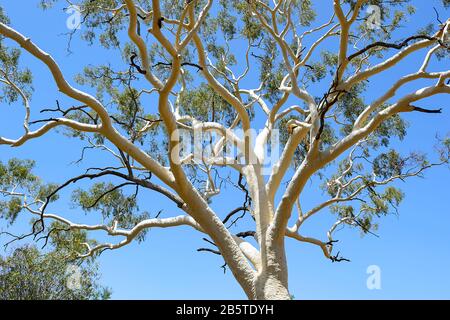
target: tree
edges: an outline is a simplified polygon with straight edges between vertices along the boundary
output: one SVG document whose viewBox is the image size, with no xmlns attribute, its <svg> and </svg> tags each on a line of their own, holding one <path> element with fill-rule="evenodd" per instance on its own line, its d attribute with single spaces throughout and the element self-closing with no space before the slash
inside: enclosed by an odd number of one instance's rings
<svg viewBox="0 0 450 320">
<path fill-rule="evenodd" d="M 18 138 L 0 137 L 0 144 L 17 147 L 57 129 L 68 136 L 87 142 L 83 152 L 98 150 L 111 155 L 115 162 L 105 167 L 89 167 L 83 174 L 49 186 L 32 174 L 32 164 L 17 159 L 2 167 L 2 192 L 7 198 L 3 203 L 5 217 L 12 219 L 21 212 L 27 212 L 36 218 L 30 235 L 58 233 L 58 229 L 46 227 L 46 221 L 56 220 L 70 232 L 80 230 L 103 232 L 119 241 L 86 246 L 78 255 L 82 258 L 120 248 L 136 240 L 143 240 L 148 229 L 186 226 L 196 229 L 211 246 L 197 250 L 220 254 L 249 299 L 290 299 L 284 240 L 290 238 L 317 246 L 331 262 L 347 261 L 336 250 L 335 230 L 340 226 L 355 227 L 364 234 L 374 232 L 379 218 L 395 210 L 404 195 L 392 182 L 420 175 L 428 168 L 448 163 L 450 146 L 449 138 L 442 138 L 438 160 L 432 161 L 419 152 L 403 156 L 389 144 L 406 136 L 407 126 L 402 114 L 407 112 L 440 113 L 440 109 L 419 107 L 418 103 L 432 96 L 450 93 L 450 70 L 429 71 L 434 59 L 448 59 L 450 20 L 442 21 L 440 15 L 450 3 L 445 1 L 430 24 L 402 39 L 396 39 L 396 30 L 405 24 L 415 8 L 406 0 L 390 1 L 338 0 L 328 1 L 330 19 L 316 23 L 317 14 L 311 0 L 268 1 L 264 0 L 231 1 L 83 0 L 76 3 L 83 29 L 78 32 L 89 44 L 111 49 L 111 60 L 97 66 L 85 66 L 76 80 L 77 86 L 70 84 L 54 57 L 10 25 L 4 12 L 0 23 L 1 47 L 1 81 L 4 86 L 3 102 L 22 101 L 25 111 L 24 134 Z M 22 51 L 28 52 L 48 68 L 62 96 L 69 97 L 74 105 L 65 107 L 58 100 L 56 107 L 39 110 L 48 118 L 30 121 L 36 110 L 31 106 L 32 72 L 21 67 L 19 57 Z M 94 225 L 80 224 L 49 211 L 58 194 L 73 184 L 96 180 L 89 189 L 75 189 L 71 200 L 83 210 L 101 213 L 104 223 Z M 170 200 L 181 215 L 169 217 L 139 211 L 138 194 L 143 191 L 154 192 Z M 371 86 L 370 79 L 394 68 L 418 52 L 423 54 L 421 65 L 408 64 L 411 73 L 399 76 L 385 93 Z M 336 218 L 324 240 L 308 237 L 300 232 L 302 225 L 318 212 L 332 212 Z M 214 211 L 211 205 L 226 185 L 235 187 L 237 196 L 242 195 L 244 203 L 228 213 Z M 319 182 L 330 198 L 306 211 L 302 210 L 301 196 L 311 178 Z M 273 143 L 278 132 L 282 148 L 280 158 L 266 165 L 278 149 Z M 251 230 L 236 230 L 236 221 L 244 218 L 255 227 Z M 45 10 L 59 1 L 41 0 Z M 11 41 L 22 48 L 7 48 Z M 69 40 L 78 34 L 75 28 L 69 35 Z M 194 149 L 188 149 L 193 139 Z"/>
<path fill-rule="evenodd" d="M 40 252 L 37 247 L 25 245 L 14 250 L 10 256 L 6 257 L 0 257 L 0 300 L 74 300 L 97 299 L 109 299 L 110 291 L 106 288 L 100 286 L 97 281 L 99 275 L 97 267 L 93 262 L 72 264 L 61 250 L 56 250 L 46 253 Z"/>
</svg>

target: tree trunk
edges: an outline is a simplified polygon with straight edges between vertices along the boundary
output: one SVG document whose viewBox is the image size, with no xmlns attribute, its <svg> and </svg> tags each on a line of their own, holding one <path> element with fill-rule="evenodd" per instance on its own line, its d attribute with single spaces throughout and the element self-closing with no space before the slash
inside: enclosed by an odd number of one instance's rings
<svg viewBox="0 0 450 320">
<path fill-rule="evenodd" d="M 255 298 L 259 300 L 290 300 L 291 298 L 288 287 L 288 275 L 287 262 L 285 254 L 284 241 L 284 237 L 282 237 L 280 242 L 277 243 L 273 241 L 267 241 L 267 245 L 263 265 L 263 269 L 255 281 Z"/>
<path fill-rule="evenodd" d="M 288 288 L 288 274 L 284 243 L 284 232 L 280 235 L 276 235 L 271 228 L 272 218 L 274 214 L 272 204 L 269 200 L 266 190 L 265 181 L 263 178 L 262 169 L 260 165 L 247 166 L 242 170 L 247 180 L 248 185 L 253 204 L 254 216 L 256 223 L 256 232 L 260 245 L 260 265 L 253 283 L 253 296 L 249 299 L 266 300 L 287 300 L 291 298 Z"/>
<path fill-rule="evenodd" d="M 291 296 L 288 290 L 287 284 L 286 284 L 275 276 L 270 274 L 261 274 L 257 279 L 255 285 L 255 300 L 290 300 Z"/>
</svg>

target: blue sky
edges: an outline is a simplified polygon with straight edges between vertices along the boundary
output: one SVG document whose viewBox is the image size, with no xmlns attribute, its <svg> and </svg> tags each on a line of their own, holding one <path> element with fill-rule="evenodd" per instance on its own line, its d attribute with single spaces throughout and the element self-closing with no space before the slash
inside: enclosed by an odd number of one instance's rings
<svg viewBox="0 0 450 320">
<path fill-rule="evenodd" d="M 450 238 L 449 167 L 439 167 L 427 172 L 424 179 L 414 178 L 400 185 L 407 196 L 399 208 L 400 216 L 387 216 L 380 221 L 379 238 L 371 236 L 361 237 L 358 231 L 344 229 L 338 234 L 340 251 L 346 257 L 351 259 L 351 263 L 332 263 L 324 258 L 321 250 L 314 246 L 287 240 L 290 289 L 297 299 L 450 299 Z M 205 245 L 201 235 L 187 228 L 151 230 L 145 243 L 134 243 L 119 250 L 105 252 L 99 260 L 103 284 L 112 287 L 114 299 L 228 299 L 245 297 L 229 271 L 223 275 L 221 258 L 214 255 L 196 252 L 197 248 Z M 44 12 L 37 8 L 37 1 L 0 1 L 12 21 L 12 25 L 55 57 L 69 80 L 81 71 L 84 64 L 99 64 L 109 60 L 117 61 L 110 51 L 88 46 L 75 38 L 72 44 L 73 55 L 68 55 L 66 50 L 67 38 L 61 34 L 67 32 L 66 23 L 67 16 L 60 7 Z M 51 133 L 18 149 L 0 146 L 0 161 L 14 157 L 36 159 L 38 172 L 46 181 L 61 182 L 81 172 L 83 167 L 71 163 L 79 158 L 82 144 L 57 133 Z M 447 96 L 438 96 L 423 102 L 423 106 L 444 107 L 442 115 L 409 114 L 404 116 L 410 123 L 409 133 L 404 141 L 395 143 L 396 149 L 406 152 L 420 150 L 432 154 L 436 133 L 443 135 L 449 132 L 450 111 Z M 32 101 L 32 108 L 54 107 L 56 97 L 63 102 L 70 101 L 59 96 L 44 66 L 25 54 L 22 63 L 33 70 L 35 91 Z M 18 136 L 21 132 L 22 110 L 20 106 L 0 105 L 0 136 Z M 411 57 L 401 65 L 373 80 L 379 90 L 372 90 L 368 97 L 387 88 L 398 75 L 417 69 L 422 53 Z M 439 7 L 439 0 L 429 1 L 412 1 L 419 9 L 409 22 L 416 29 L 434 19 L 433 5 Z M 333 219 L 331 215 L 324 213 L 306 225 L 305 233 L 323 238 Z M 63 195 L 62 200 L 52 209 L 77 221 L 99 221 L 71 209 L 68 195 Z M 143 209 L 156 212 L 163 208 L 169 216 L 174 206 L 147 192 L 140 205 Z M 369 290 L 366 286 L 366 268 L 371 265 L 378 265 L 381 269 L 382 290 Z M 304 207 L 312 207 L 324 198 L 316 184 L 312 183 L 302 196 Z M 222 212 L 227 212 L 236 206 L 231 188 L 212 206 Z M 324 1 L 313 1 L 319 13 L 318 23 L 326 22 L 329 10 Z M 10 229 L 16 232 L 25 231 L 28 226 L 24 216 Z M 450 69 L 449 61 L 432 62 L 431 68 L 437 70 Z M 101 155 L 91 154 L 85 163 L 102 163 L 107 160 Z M 404 28 L 399 31 L 398 39 L 414 31 Z M 402 93 L 411 91 L 416 86 L 408 86 Z M 0 220 L 0 230 L 8 226 Z M 442 10 L 442 21 L 449 14 Z M 92 88 L 82 88 L 91 93 Z M 7 239 L 0 238 L 0 244 Z M 23 8 L 25 2 L 30 7 Z"/>
</svg>

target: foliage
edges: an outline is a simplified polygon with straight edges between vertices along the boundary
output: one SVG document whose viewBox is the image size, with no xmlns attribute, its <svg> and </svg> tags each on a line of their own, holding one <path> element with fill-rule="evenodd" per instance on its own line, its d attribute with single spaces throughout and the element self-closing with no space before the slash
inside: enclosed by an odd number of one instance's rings
<svg viewBox="0 0 450 320">
<path fill-rule="evenodd" d="M 284 236 L 319 245 L 331 262 L 342 261 L 333 251 L 333 232 L 341 223 L 365 234 L 375 232 L 382 217 L 397 212 L 404 195 L 396 181 L 418 176 L 433 166 L 449 164 L 448 139 L 441 141 L 437 161 L 418 152 L 403 155 L 396 147 L 407 135 L 409 124 L 402 115 L 407 112 L 419 112 L 423 115 L 437 114 L 441 110 L 418 107 L 418 101 L 437 94 L 448 93 L 448 71 L 431 71 L 431 60 L 449 58 L 447 22 L 440 21 L 439 12 L 450 6 L 445 0 L 432 21 L 419 21 L 412 27 L 404 28 L 417 12 L 411 0 L 373 1 L 342 0 L 330 2 L 330 16 L 324 18 L 313 0 L 280 1 L 258 0 L 207 1 L 81 0 L 76 2 L 82 17 L 83 29 L 68 32 L 69 52 L 71 41 L 77 37 L 107 54 L 101 64 L 80 66 L 73 89 L 46 54 L 42 57 L 32 43 L 15 33 L 15 41 L 49 66 L 62 93 L 81 103 L 70 107 L 57 101 L 57 107 L 38 110 L 47 117 L 30 122 L 30 103 L 33 96 L 33 76 L 20 59 L 22 49 L 0 37 L 1 102 L 11 104 L 22 100 L 25 109 L 24 136 L 17 140 L 0 137 L 0 144 L 18 146 L 57 127 L 68 137 L 80 140 L 84 146 L 79 164 L 84 166 L 86 154 L 95 151 L 114 160 L 105 166 L 86 167 L 80 175 L 56 184 L 44 183 L 35 172 L 34 161 L 13 159 L 0 165 L 0 216 L 11 224 L 21 212 L 33 213 L 33 236 L 38 237 L 43 230 L 34 228 L 48 218 L 59 221 L 47 231 L 55 245 L 75 245 L 69 251 L 71 256 L 95 256 L 106 250 L 119 248 L 136 239 L 142 241 L 149 228 L 188 225 L 213 238 L 216 249 L 203 250 L 222 255 L 231 268 L 259 268 L 233 239 L 255 235 L 256 251 L 261 255 L 275 248 L 283 248 Z M 91 216 L 100 214 L 102 223 L 93 227 L 46 215 L 59 194 L 76 184 L 71 191 L 72 208 Z M 389 79 L 390 88 L 380 89 L 373 77 L 407 60 L 408 56 L 422 49 L 429 50 L 421 67 L 408 76 Z M 334 214 L 337 221 L 326 234 L 327 241 L 302 237 L 298 230 L 306 219 L 322 209 Z M 272 163 L 270 177 L 263 176 L 260 164 L 246 163 L 249 147 L 261 162 L 274 128 L 279 130 L 283 155 L 278 163 Z M 186 216 L 165 218 L 142 209 L 140 192 L 154 192 L 172 201 Z M 181 130 L 195 132 L 200 128 L 204 134 L 199 160 L 193 154 L 181 159 Z M 310 182 L 319 184 L 328 200 L 302 213 L 302 191 Z M 234 188 L 239 207 L 231 213 L 213 209 L 214 197 L 228 187 Z M 98 245 L 82 229 L 99 231 L 124 240 Z M 368 25 L 370 4 L 378 6 L 382 12 L 379 29 Z M 64 4 L 63 0 L 39 0 L 44 11 Z M 262 130 L 255 142 L 239 130 L 246 127 Z M 237 232 L 239 218 L 251 223 L 254 230 Z M 404 95 L 413 81 L 432 85 Z M 300 213 L 297 222 L 288 227 L 295 202 Z M 222 153 L 240 163 L 231 165 L 221 162 Z M 246 257 L 233 267 L 235 256 L 225 252 L 241 253 Z M 285 257 L 279 254 L 277 259 L 261 259 L 261 263 L 277 263 Z M 7 25 L 11 23 L 0 8 L 0 21 Z M 218 157 L 206 153 L 214 143 Z M 233 147 L 242 151 L 238 154 L 225 154 Z M 244 212 L 229 225 L 228 221 L 238 212 Z M 278 266 L 265 266 L 264 270 L 279 270 Z"/>
<path fill-rule="evenodd" d="M 92 263 L 88 263 L 75 265 L 68 261 L 61 250 L 56 250 L 44 253 L 34 246 L 29 245 L 25 245 L 15 249 L 9 256 L 3 257 L 0 256 L 0 300 L 84 300 L 109 299 L 110 295 L 110 290 L 99 285 L 98 280 L 99 276 L 97 266 Z M 71 276 L 79 276 L 70 271 L 75 268 L 80 268 L 76 271 L 80 273 L 80 287 L 71 288 L 68 282 Z"/>
</svg>

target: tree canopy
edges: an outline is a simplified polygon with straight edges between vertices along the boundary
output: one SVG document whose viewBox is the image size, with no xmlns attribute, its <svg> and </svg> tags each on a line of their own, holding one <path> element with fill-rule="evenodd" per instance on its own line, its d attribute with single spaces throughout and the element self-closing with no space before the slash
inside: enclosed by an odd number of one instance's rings
<svg viewBox="0 0 450 320">
<path fill-rule="evenodd" d="M 53 240 L 59 244 L 55 250 L 40 250 L 34 245 L 23 245 L 14 249 L 9 256 L 0 256 L 0 300 L 86 300 L 109 299 L 111 291 L 107 288 L 100 285 L 98 267 L 94 261 L 74 261 L 68 250 L 78 239 L 66 238 L 59 236 Z"/>
<path fill-rule="evenodd" d="M 70 43 L 77 36 L 92 46 L 107 50 L 104 63 L 80 65 L 76 79 L 66 79 L 63 68 L 45 49 L 45 44 L 37 44 L 12 27 L 6 13 L 0 7 L 0 103 L 22 104 L 24 112 L 23 136 L 9 138 L 7 132 L 1 132 L 0 144 L 17 147 L 57 129 L 69 139 L 78 139 L 85 143 L 79 164 L 89 152 L 102 152 L 113 160 L 105 167 L 87 167 L 77 176 L 50 183 L 33 172 L 34 161 L 14 159 L 0 164 L 1 216 L 12 223 L 20 213 L 28 213 L 34 218 L 30 235 L 13 235 L 13 239 L 86 231 L 89 236 L 77 252 L 79 258 L 89 258 L 105 251 L 118 249 L 135 240 L 142 241 L 150 228 L 191 226 L 205 237 L 207 246 L 198 250 L 221 255 L 249 298 L 289 298 L 284 240 L 290 238 L 317 246 L 331 262 L 348 261 L 336 249 L 335 231 L 341 226 L 355 228 L 366 234 L 375 232 L 380 218 L 396 211 L 404 195 L 394 182 L 420 175 L 430 167 L 449 164 L 450 138 L 440 137 L 435 156 L 417 152 L 402 154 L 391 144 L 406 137 L 409 125 L 402 114 L 414 112 L 430 117 L 442 110 L 424 105 L 428 97 L 450 94 L 448 62 L 450 20 L 444 18 L 450 3 L 444 0 L 430 21 L 408 27 L 408 36 L 398 39 L 399 29 L 410 24 L 409 18 L 415 13 L 414 1 L 329 0 L 327 16 L 318 12 L 311 0 L 181 1 L 135 0 L 81 0 L 71 4 L 83 28 L 67 32 L 68 51 L 76 50 Z M 22 64 L 20 57 L 25 51 L 47 67 L 60 92 L 54 107 L 40 108 L 31 104 L 34 93 L 32 71 Z M 52 213 L 52 206 L 64 190 L 70 190 L 73 206 L 86 213 L 99 213 L 102 223 L 90 225 L 67 220 L 62 212 Z M 336 219 L 321 239 L 304 235 L 300 231 L 304 221 L 322 211 L 332 213 Z M 160 209 L 142 210 L 138 202 L 141 192 L 153 192 L 171 201 L 179 216 L 163 217 Z M 211 205 L 226 186 L 231 187 L 242 202 L 231 212 L 215 212 Z M 306 210 L 302 193 L 311 179 L 330 197 Z M 390 88 L 380 90 L 371 80 L 406 62 L 410 72 L 391 80 Z M 96 232 L 103 232 L 119 241 L 98 243 L 90 237 Z M 48 11 L 66 1 L 40 0 L 41 7 Z M 408 64 L 408 57 L 421 53 L 419 65 Z M 250 230 L 240 228 L 236 222 L 242 218 L 252 225 Z M 74 185 L 87 181 L 92 185 L 69 189 Z M 190 151 L 187 145 L 193 141 L 198 143 Z M 279 135 L 279 145 L 270 144 Z M 202 134 L 199 144 L 195 134 Z"/>
</svg>

